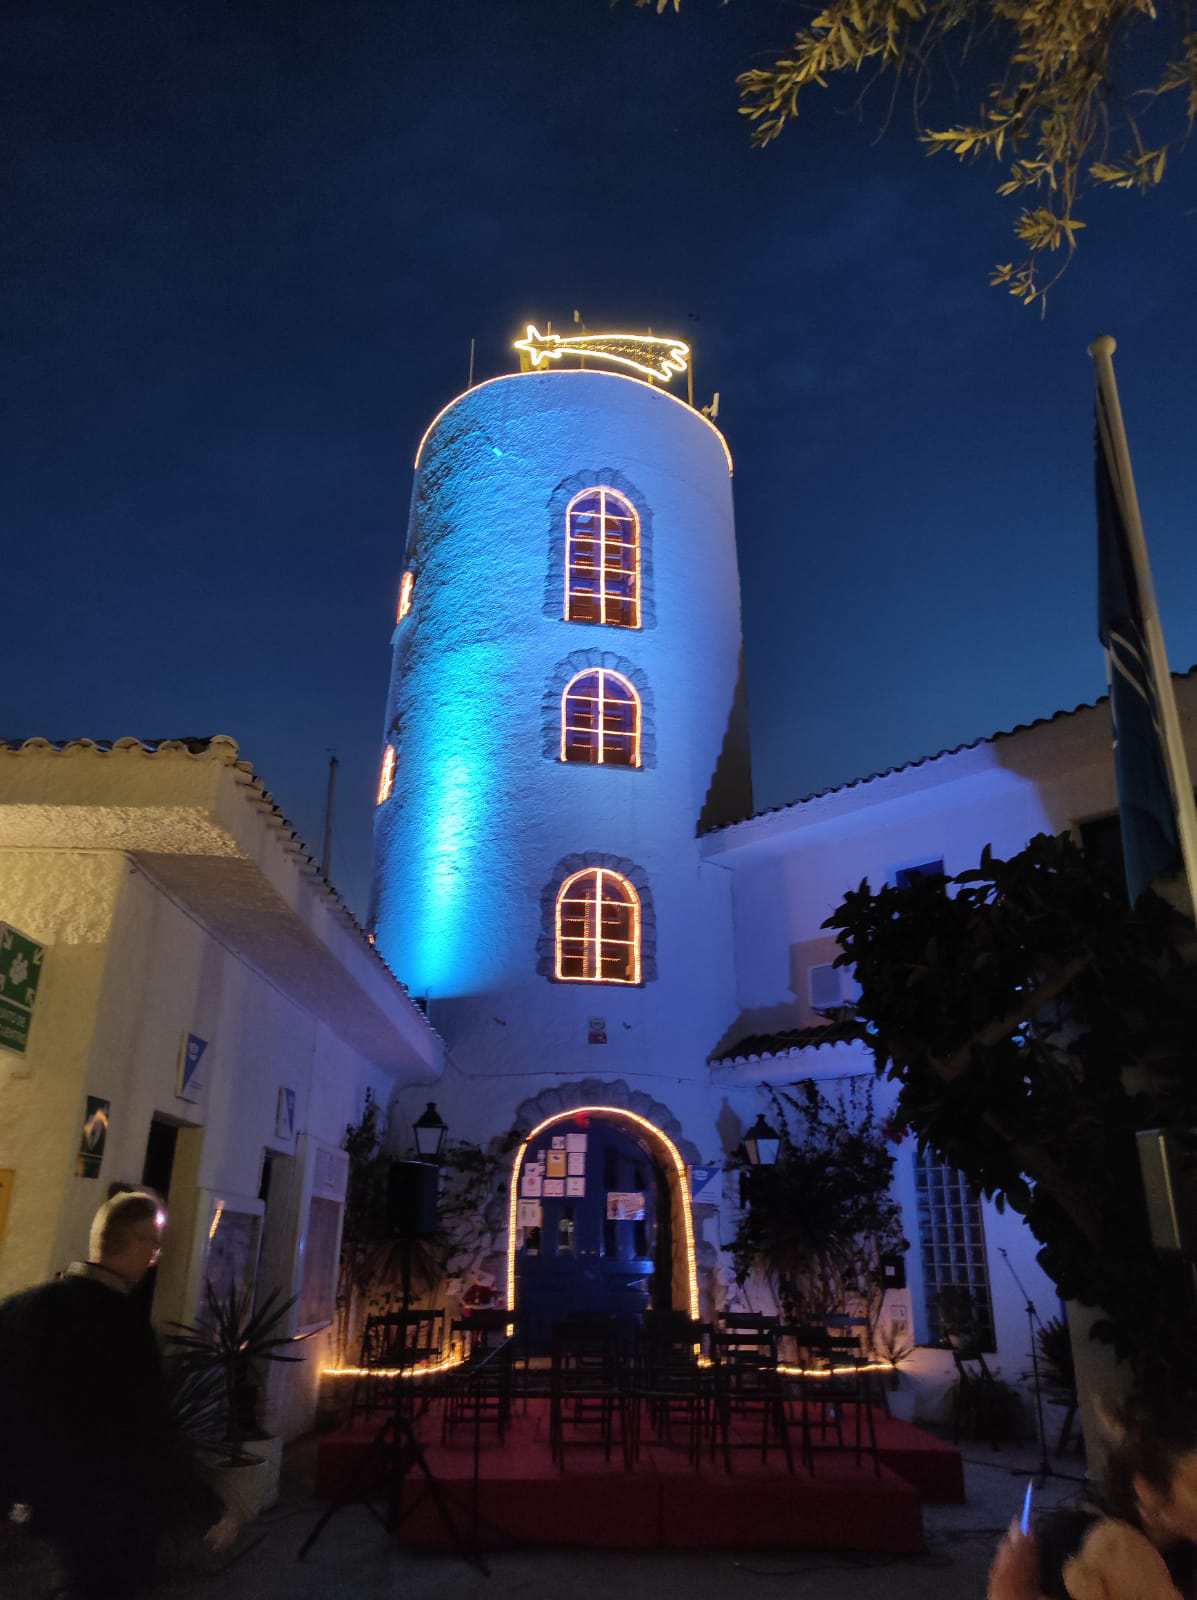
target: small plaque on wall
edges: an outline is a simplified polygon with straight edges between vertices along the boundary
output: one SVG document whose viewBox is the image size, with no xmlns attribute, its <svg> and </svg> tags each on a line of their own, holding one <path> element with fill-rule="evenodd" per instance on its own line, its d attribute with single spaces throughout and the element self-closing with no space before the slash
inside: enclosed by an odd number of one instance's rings
<svg viewBox="0 0 1197 1600">
<path fill-rule="evenodd" d="M 88 1095 L 76 1165 L 76 1176 L 93 1179 L 98 1178 L 102 1163 L 110 1115 L 110 1101 Z"/>
<path fill-rule="evenodd" d="M 290 1141 L 295 1135 L 296 1090 L 281 1086 L 278 1091 L 278 1099 L 276 1113 L 276 1137 L 282 1140 Z"/>
</svg>

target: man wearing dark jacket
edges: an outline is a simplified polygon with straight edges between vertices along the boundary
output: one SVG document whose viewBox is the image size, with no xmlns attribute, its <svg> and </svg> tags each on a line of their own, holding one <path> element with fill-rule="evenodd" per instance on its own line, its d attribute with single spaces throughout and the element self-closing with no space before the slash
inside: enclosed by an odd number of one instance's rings
<svg viewBox="0 0 1197 1600">
<path fill-rule="evenodd" d="M 177 1442 L 166 1399 L 162 1366 L 155 1335 L 142 1307 L 130 1294 L 158 1258 L 163 1217 L 155 1197 L 136 1192 L 116 1195 L 102 1206 L 92 1225 L 88 1263 L 75 1262 L 60 1279 L 14 1295 L 0 1306 L 0 1516 L 15 1502 L 32 1508 L 33 1529 L 57 1546 L 66 1570 L 59 1591 L 73 1600 L 126 1600 L 150 1579 L 161 1525 L 185 1497 L 216 1519 L 205 1540 L 213 1550 L 228 1548 L 237 1528 L 211 1493 L 198 1484 Z"/>
</svg>

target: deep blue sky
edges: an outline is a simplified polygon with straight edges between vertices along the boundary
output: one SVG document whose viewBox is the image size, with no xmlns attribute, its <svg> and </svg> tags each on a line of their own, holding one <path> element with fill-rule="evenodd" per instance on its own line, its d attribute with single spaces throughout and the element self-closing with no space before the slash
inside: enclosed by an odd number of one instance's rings
<svg viewBox="0 0 1197 1600">
<path fill-rule="evenodd" d="M 328 750 L 342 758 L 332 876 L 360 914 L 366 905 L 371 807 L 414 448 L 428 418 L 464 384 L 471 336 L 480 377 L 511 369 L 507 347 L 528 319 L 673 330 L 694 341 L 697 398 L 716 390 L 734 459 L 757 806 L 767 806 L 1099 695 L 1105 680 L 1095 629 L 1089 338 L 1111 331 L 1169 652 L 1178 669 L 1197 661 L 1194 413 L 1194 155 L 1149 199 L 1115 196 L 1083 213 L 1092 225 L 1044 320 L 986 286 L 987 268 L 1015 252 L 991 173 L 920 153 L 902 111 L 883 140 L 829 97 L 765 152 L 750 149 L 732 80 L 768 44 L 788 41 L 791 5 L 687 0 L 680 18 L 594 0 L 121 0 L 10 0 L 0 23 L 5 401 L 0 486 L 3 581 L 0 737 L 232 734 L 309 844 L 319 848 Z"/>
</svg>

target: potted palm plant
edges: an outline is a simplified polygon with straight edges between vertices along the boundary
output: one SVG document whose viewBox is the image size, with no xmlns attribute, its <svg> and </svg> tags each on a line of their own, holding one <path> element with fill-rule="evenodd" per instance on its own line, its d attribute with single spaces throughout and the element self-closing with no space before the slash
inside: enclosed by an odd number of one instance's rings
<svg viewBox="0 0 1197 1600">
<path fill-rule="evenodd" d="M 872 1359 L 887 1363 L 890 1370 L 885 1376 L 887 1387 L 886 1402 L 890 1416 L 901 1421 L 913 1421 L 917 1398 L 917 1389 L 908 1380 L 904 1381 L 899 1367 L 914 1353 L 914 1344 L 902 1324 L 890 1320 L 883 1327 L 879 1325 L 874 1331 L 872 1342 Z"/>
<path fill-rule="evenodd" d="M 257 1425 L 256 1408 L 258 1369 L 262 1362 L 292 1362 L 304 1359 L 286 1349 L 308 1335 L 295 1336 L 282 1331 L 296 1297 L 282 1302 L 277 1288 L 255 1305 L 252 1290 L 240 1291 L 233 1285 L 222 1298 L 206 1281 L 204 1313 L 192 1324 L 174 1324 L 168 1340 L 183 1371 L 219 1384 L 221 1390 L 219 1444 L 211 1453 L 205 1474 L 229 1510 L 245 1521 L 277 1500 L 282 1441 L 268 1436 Z"/>
</svg>

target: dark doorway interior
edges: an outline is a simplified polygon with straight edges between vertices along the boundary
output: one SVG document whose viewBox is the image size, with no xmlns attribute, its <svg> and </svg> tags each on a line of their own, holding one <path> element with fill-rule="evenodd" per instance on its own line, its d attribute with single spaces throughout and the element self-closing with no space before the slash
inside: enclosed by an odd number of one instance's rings
<svg viewBox="0 0 1197 1600">
<path fill-rule="evenodd" d="M 178 1134 L 178 1126 L 155 1116 L 151 1122 L 148 1136 L 141 1180 L 143 1184 L 153 1189 L 165 1199 L 169 1193 Z"/>
<path fill-rule="evenodd" d="M 660 1167 L 645 1135 L 614 1118 L 581 1115 L 549 1126 L 527 1151 L 521 1171 L 516 1256 L 516 1304 L 531 1350 L 542 1351 L 549 1347 L 553 1323 L 577 1313 L 606 1312 L 628 1326 L 638 1321 L 647 1308 L 670 1308 L 671 1256 L 668 1195 Z"/>
<path fill-rule="evenodd" d="M 144 1158 L 141 1182 L 161 1196 L 164 1202 L 169 1194 L 177 1143 L 178 1126 L 155 1116 L 151 1121 Z M 133 1293 L 148 1317 L 151 1312 L 159 1268 L 154 1264 Z"/>
</svg>

